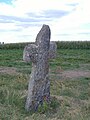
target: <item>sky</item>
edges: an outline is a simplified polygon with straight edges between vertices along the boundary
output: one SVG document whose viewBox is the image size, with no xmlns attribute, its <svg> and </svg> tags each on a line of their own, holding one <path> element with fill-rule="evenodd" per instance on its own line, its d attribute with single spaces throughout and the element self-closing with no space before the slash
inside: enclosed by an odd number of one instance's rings
<svg viewBox="0 0 90 120">
<path fill-rule="evenodd" d="M 74 41 L 83 40 L 87 41 L 86 40 L 90 41 L 90 0 L 0 0 L 0 42 L 8 43 L 27 42 L 31 42 L 35 41 L 37 33 L 38 33 L 44 23 L 50 26 L 51 32 L 51 41 L 69 41 L 67 40 Z"/>
</svg>

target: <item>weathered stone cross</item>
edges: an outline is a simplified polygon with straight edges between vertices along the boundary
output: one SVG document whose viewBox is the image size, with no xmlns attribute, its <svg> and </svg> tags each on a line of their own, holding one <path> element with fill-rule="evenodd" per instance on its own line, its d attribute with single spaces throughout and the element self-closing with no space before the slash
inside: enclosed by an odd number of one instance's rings
<svg viewBox="0 0 90 120">
<path fill-rule="evenodd" d="M 51 33 L 50 29 L 48 25 L 43 25 L 40 31 L 37 35 L 35 44 L 30 44 L 25 47 L 23 55 L 23 60 L 27 62 L 32 62 L 32 69 L 29 83 L 28 90 L 28 94 L 26 102 L 25 109 L 28 111 L 33 110 L 37 110 L 37 109 L 39 105 L 39 104 L 43 104 L 43 102 L 44 100 L 49 101 L 50 99 L 50 89 L 49 72 L 49 59 L 57 57 L 56 56 L 56 49 L 57 47 L 55 42 L 50 42 L 50 39 Z"/>
</svg>

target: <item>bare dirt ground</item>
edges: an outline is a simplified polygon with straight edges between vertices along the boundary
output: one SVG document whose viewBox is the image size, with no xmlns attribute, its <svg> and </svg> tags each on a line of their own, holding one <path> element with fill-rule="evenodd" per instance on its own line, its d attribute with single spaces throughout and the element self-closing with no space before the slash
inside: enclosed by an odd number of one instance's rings
<svg viewBox="0 0 90 120">
<path fill-rule="evenodd" d="M 64 70 L 66 71 L 62 70 L 64 71 L 60 70 L 57 72 L 56 73 L 57 76 L 60 76 L 64 78 L 73 78 L 86 77 L 90 77 L 90 71 L 88 70 L 80 70 L 76 69 L 78 70 Z M 11 67 L 0 67 L 0 73 L 13 75 L 17 75 L 21 73 L 17 72 L 17 68 Z"/>
<path fill-rule="evenodd" d="M 68 78 L 72 78 L 85 77 L 90 77 L 90 71 L 86 71 L 76 70 L 66 70 L 68 71 L 63 71 L 61 74 L 62 77 Z"/>
<path fill-rule="evenodd" d="M 16 75 L 20 73 L 17 72 L 17 69 L 13 67 L 12 68 L 10 67 L 0 67 L 0 73 L 8 74 L 12 75 Z"/>
</svg>

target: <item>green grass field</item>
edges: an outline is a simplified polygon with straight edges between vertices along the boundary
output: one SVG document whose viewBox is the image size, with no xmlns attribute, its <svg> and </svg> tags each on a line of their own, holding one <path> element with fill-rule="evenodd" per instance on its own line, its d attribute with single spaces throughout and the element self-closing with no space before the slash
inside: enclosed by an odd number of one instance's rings
<svg viewBox="0 0 90 120">
<path fill-rule="evenodd" d="M 32 113 L 27 113 L 24 108 L 27 92 L 28 81 L 31 70 L 31 63 L 24 63 L 22 59 L 23 54 L 23 50 L 21 49 L 10 49 L 4 50 L 6 49 L 1 49 L 0 52 L 0 120 L 90 120 L 90 74 L 89 76 L 90 70 L 90 49 L 58 49 L 57 52 L 57 58 L 53 60 L 50 60 L 50 71 L 51 91 L 51 100 L 50 104 L 44 103 L 42 107 L 41 105 L 36 113 L 30 112 Z M 78 75 L 75 73 L 79 73 Z"/>
</svg>

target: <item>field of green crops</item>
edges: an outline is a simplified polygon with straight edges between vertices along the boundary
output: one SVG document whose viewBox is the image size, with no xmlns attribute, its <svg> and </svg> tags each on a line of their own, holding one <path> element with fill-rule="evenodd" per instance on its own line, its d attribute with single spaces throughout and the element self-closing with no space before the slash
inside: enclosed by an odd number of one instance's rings
<svg viewBox="0 0 90 120">
<path fill-rule="evenodd" d="M 58 41 L 58 42 L 56 42 L 57 44 L 58 49 L 90 49 L 90 41 Z M 27 44 L 31 44 L 31 43 L 20 43 L 18 44 L 18 43 L 14 43 L 14 44 L 13 43 L 12 44 L 2 44 L 2 45 L 0 45 L 0 49 L 23 49 L 25 45 L 27 45 Z M 33 43 L 33 42 L 32 42 Z"/>
<path fill-rule="evenodd" d="M 44 106 L 40 106 L 37 112 L 33 113 L 34 112 L 29 112 L 27 113 L 24 108 L 27 94 L 27 91 L 29 76 L 31 72 L 31 63 L 25 63 L 22 59 L 23 53 L 23 49 L 27 43 L 17 44 L 11 44 L 1 45 L 0 48 L 0 120 L 90 120 L 90 68 L 90 42 L 57 42 L 58 49 L 57 50 L 57 58 L 52 60 L 50 60 L 50 73 L 51 91 L 50 89 L 51 95 L 51 101 L 48 105 L 45 101 L 43 105 Z"/>
</svg>

